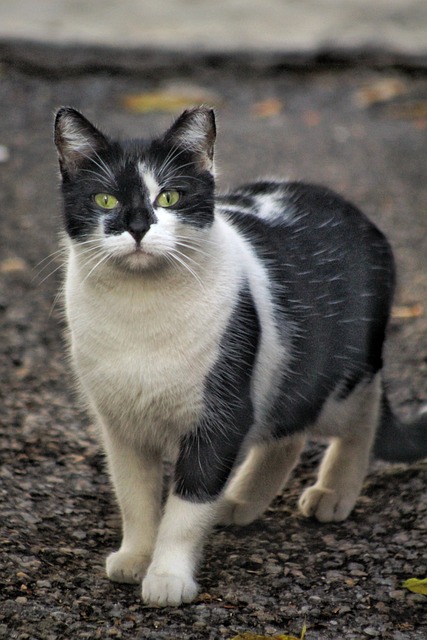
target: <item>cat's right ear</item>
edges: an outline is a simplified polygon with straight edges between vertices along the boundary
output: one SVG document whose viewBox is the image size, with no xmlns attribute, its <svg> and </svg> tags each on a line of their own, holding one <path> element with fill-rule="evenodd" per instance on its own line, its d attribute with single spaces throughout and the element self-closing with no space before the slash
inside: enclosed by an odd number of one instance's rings
<svg viewBox="0 0 427 640">
<path fill-rule="evenodd" d="M 75 176 L 83 162 L 88 159 L 93 158 L 108 145 L 107 141 L 103 134 L 94 127 L 83 115 L 73 108 L 63 107 L 57 113 L 55 118 L 54 139 L 58 153 L 58 157 L 62 176 L 64 180 Z"/>
<path fill-rule="evenodd" d="M 215 115 L 213 109 L 202 106 L 186 110 L 179 117 L 165 135 L 165 140 L 193 154 L 200 169 L 213 172 L 214 148 L 216 134 Z"/>
</svg>

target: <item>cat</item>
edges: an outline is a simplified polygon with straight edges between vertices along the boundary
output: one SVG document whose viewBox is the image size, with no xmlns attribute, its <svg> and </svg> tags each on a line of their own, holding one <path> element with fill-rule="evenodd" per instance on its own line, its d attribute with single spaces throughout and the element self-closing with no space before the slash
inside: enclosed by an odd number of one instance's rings
<svg viewBox="0 0 427 640">
<path fill-rule="evenodd" d="M 215 195 L 214 163 L 215 115 L 207 106 L 186 110 L 163 135 L 147 140 L 114 141 L 102 133 L 75 109 L 64 107 L 56 114 L 55 137 L 62 179 L 64 233 L 67 253 L 65 300 L 72 358 L 83 395 L 98 424 L 123 522 L 122 546 L 106 560 L 107 577 L 116 582 L 141 583 L 144 603 L 165 606 L 191 602 L 197 594 L 196 572 L 206 537 L 216 522 L 246 525 L 260 516 L 283 487 L 308 438 L 331 438 L 314 486 L 305 490 L 298 503 L 301 512 L 322 522 L 341 521 L 349 515 L 361 490 L 371 453 L 384 460 L 409 462 L 427 456 L 427 416 L 422 414 L 409 425 L 402 425 L 391 411 L 382 382 L 382 348 L 393 297 L 395 273 L 392 251 L 383 234 L 353 205 L 326 188 L 297 182 L 259 181 L 223 195 Z M 166 458 L 174 462 L 170 491 L 162 510 L 162 461 Z"/>
</svg>

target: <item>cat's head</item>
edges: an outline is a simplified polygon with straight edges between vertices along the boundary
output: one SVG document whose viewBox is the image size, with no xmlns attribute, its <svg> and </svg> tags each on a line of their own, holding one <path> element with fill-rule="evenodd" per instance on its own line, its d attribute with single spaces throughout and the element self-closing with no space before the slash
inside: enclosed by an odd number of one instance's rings
<svg viewBox="0 0 427 640">
<path fill-rule="evenodd" d="M 212 225 L 214 218 L 214 194 L 213 157 L 215 137 L 215 119 L 212 109 L 198 107 L 184 112 L 162 136 L 150 140 L 114 141 L 102 133 L 77 111 L 70 108 L 61 108 L 55 117 L 55 140 L 61 170 L 65 225 L 66 232 L 80 254 L 86 256 L 88 266 L 112 263 L 134 270 L 155 268 L 161 264 L 178 264 L 196 249 L 197 241 Z"/>
</svg>

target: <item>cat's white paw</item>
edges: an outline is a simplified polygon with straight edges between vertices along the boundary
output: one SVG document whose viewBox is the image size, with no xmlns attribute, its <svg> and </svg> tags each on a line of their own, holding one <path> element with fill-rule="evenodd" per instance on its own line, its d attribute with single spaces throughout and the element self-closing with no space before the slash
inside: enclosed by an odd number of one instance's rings
<svg viewBox="0 0 427 640">
<path fill-rule="evenodd" d="M 142 586 L 142 595 L 143 601 L 147 604 L 161 606 L 178 606 L 183 603 L 189 603 L 193 601 L 198 592 L 198 585 L 190 575 L 186 576 L 169 574 L 157 574 L 153 571 L 149 571 L 143 581 Z"/>
<path fill-rule="evenodd" d="M 299 508 L 302 514 L 307 517 L 314 517 L 321 522 L 337 522 L 345 520 L 353 509 L 357 496 L 347 494 L 318 486 L 314 486 L 305 490 L 301 496 L 299 502 Z"/>
<path fill-rule="evenodd" d="M 244 526 L 251 523 L 263 514 L 266 507 L 265 503 L 239 503 L 226 499 L 221 507 L 219 515 L 218 523 L 225 525 L 235 525 Z"/>
<path fill-rule="evenodd" d="M 122 583 L 141 584 L 150 562 L 150 557 L 146 555 L 140 555 L 119 551 L 113 553 L 107 558 L 106 565 L 106 570 L 108 578 L 112 581 Z"/>
</svg>

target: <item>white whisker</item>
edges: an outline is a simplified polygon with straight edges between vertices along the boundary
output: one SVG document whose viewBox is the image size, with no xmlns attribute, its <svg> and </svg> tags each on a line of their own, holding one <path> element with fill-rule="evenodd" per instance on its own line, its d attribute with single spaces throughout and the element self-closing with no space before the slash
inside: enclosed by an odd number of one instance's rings
<svg viewBox="0 0 427 640">
<path fill-rule="evenodd" d="M 111 257 L 110 253 L 105 253 L 103 256 L 101 253 L 101 257 L 87 274 L 83 280 L 82 283 L 84 283 L 98 267 Z M 86 263 L 85 266 L 88 266 L 89 263 L 95 259 L 96 258 L 93 258 Z M 98 256 L 100 255 L 99 253 Z"/>
<path fill-rule="evenodd" d="M 171 257 L 184 267 L 195 279 L 203 289 L 205 288 L 204 284 L 197 273 L 195 272 L 193 268 L 188 265 L 184 258 L 191 259 L 184 254 L 183 254 L 176 249 L 169 249 L 169 253 L 167 255 Z"/>
</svg>

